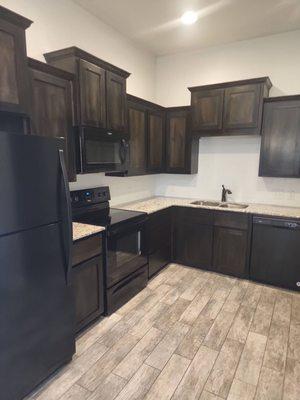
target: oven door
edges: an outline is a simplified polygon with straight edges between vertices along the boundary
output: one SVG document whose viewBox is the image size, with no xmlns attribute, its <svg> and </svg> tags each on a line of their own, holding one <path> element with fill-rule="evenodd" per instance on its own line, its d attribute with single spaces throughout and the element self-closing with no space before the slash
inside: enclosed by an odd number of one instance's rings
<svg viewBox="0 0 300 400">
<path fill-rule="evenodd" d="M 128 144 L 126 140 L 119 134 L 92 128 L 80 128 L 79 133 L 79 150 L 78 155 L 80 162 L 80 172 L 84 173 L 93 172 L 118 171 L 124 171 L 128 169 L 129 157 Z"/>
<path fill-rule="evenodd" d="M 145 246 L 145 222 L 129 223 L 125 227 L 116 229 L 110 229 L 107 238 L 107 254 L 106 277 L 107 287 L 109 288 L 128 276 L 147 263 L 147 254 Z"/>
</svg>

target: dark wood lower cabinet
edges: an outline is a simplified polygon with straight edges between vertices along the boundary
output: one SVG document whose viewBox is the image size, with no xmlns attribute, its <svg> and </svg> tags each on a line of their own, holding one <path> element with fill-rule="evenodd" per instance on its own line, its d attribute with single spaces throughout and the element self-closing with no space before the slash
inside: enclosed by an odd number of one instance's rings
<svg viewBox="0 0 300 400">
<path fill-rule="evenodd" d="M 177 208 L 174 217 L 175 221 L 174 226 L 174 261 L 182 264 L 207 269 L 211 269 L 212 263 L 213 230 L 213 214 L 209 211 L 201 209 L 185 208 Z"/>
<path fill-rule="evenodd" d="M 214 230 L 213 262 L 214 269 L 219 272 L 240 277 L 247 277 L 247 260 L 248 238 L 248 232 L 246 231 L 235 229 L 219 227 L 215 227 Z"/>
<path fill-rule="evenodd" d="M 84 328 L 90 323 L 104 313 L 104 287 L 103 264 L 102 254 L 98 254 L 101 250 L 101 239 L 98 235 L 90 238 L 84 239 L 74 243 L 73 248 L 73 258 L 72 281 L 73 291 L 74 291 L 76 315 L 76 332 L 78 332 Z M 98 255 L 94 256 L 96 252 Z"/>
<path fill-rule="evenodd" d="M 148 255 L 149 265 L 149 277 L 152 277 L 154 275 L 167 264 L 171 261 L 172 255 L 172 209 L 170 208 L 149 215 L 149 219 L 147 222 Z"/>
</svg>

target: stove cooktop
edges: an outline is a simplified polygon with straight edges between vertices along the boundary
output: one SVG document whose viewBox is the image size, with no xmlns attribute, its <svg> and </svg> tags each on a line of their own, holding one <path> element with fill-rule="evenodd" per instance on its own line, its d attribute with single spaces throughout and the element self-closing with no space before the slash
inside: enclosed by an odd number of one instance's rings
<svg viewBox="0 0 300 400">
<path fill-rule="evenodd" d="M 147 214 L 142 212 L 138 212 L 114 208 L 110 208 L 104 211 L 105 210 L 97 210 L 88 212 L 77 217 L 75 222 L 79 222 L 99 226 L 103 226 L 107 228 L 111 226 L 116 226 L 123 223 L 132 222 L 137 222 L 145 218 Z"/>
</svg>

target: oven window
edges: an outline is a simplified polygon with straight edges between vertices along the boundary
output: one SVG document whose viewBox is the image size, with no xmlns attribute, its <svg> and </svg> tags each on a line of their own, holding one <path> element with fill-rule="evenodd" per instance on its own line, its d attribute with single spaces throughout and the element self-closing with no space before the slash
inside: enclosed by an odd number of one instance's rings
<svg viewBox="0 0 300 400">
<path fill-rule="evenodd" d="M 86 160 L 87 164 L 121 164 L 120 155 L 120 143 L 118 142 L 101 141 L 95 140 L 85 139 L 86 153 Z"/>
<path fill-rule="evenodd" d="M 116 246 L 116 255 L 115 253 L 116 258 L 115 260 L 117 265 L 121 265 L 131 261 L 133 259 L 137 256 L 139 256 L 141 251 L 140 247 L 140 237 L 141 231 L 137 231 L 125 236 L 123 236 L 117 240 L 115 244 Z"/>
</svg>

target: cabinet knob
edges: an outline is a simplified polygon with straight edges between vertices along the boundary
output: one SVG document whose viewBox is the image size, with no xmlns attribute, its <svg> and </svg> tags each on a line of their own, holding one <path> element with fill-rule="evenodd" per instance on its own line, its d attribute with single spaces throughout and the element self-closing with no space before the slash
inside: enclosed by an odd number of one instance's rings
<svg viewBox="0 0 300 400">
<path fill-rule="evenodd" d="M 300 282 L 298 282 L 300 281 L 296 282 L 296 286 L 299 287 L 300 287 Z"/>
</svg>

